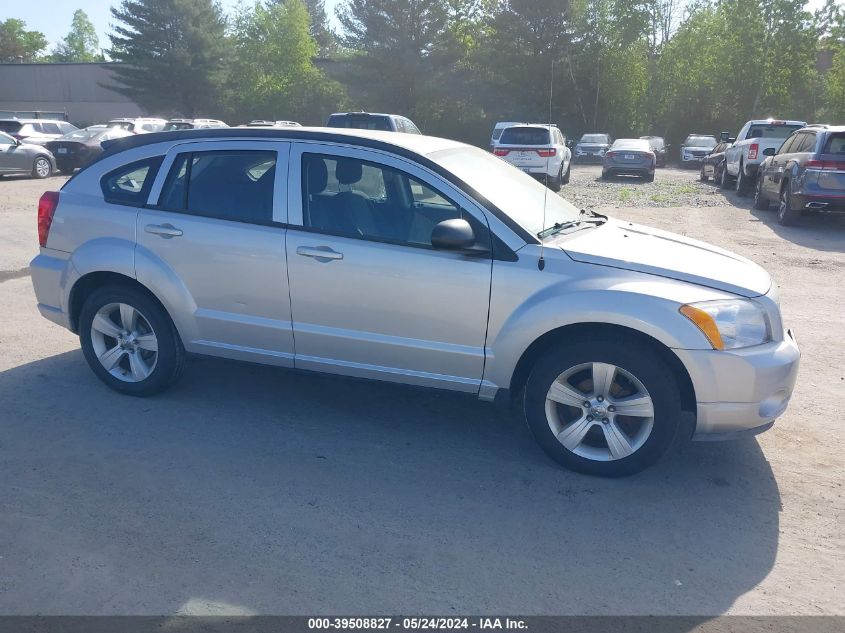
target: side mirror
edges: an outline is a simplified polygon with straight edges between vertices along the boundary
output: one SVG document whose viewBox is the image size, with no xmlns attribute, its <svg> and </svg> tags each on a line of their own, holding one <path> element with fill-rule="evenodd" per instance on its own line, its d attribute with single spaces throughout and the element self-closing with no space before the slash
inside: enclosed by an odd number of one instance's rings
<svg viewBox="0 0 845 633">
<path fill-rule="evenodd" d="M 433 247 L 438 250 L 463 251 L 470 249 L 475 246 L 476 241 L 476 237 L 470 224 L 465 219 L 449 219 L 439 223 L 433 228 L 431 236 L 431 243 Z"/>
<path fill-rule="evenodd" d="M 763 150 L 763 155 L 768 156 L 772 156 L 776 154 L 776 150 L 773 148 L 767 148 Z"/>
</svg>

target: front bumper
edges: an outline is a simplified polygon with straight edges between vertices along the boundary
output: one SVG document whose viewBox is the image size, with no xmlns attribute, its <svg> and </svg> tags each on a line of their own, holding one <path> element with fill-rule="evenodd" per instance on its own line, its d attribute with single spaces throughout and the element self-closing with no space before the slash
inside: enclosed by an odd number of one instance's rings
<svg viewBox="0 0 845 633">
<path fill-rule="evenodd" d="M 682 164 L 694 164 L 699 165 L 706 159 L 706 155 L 699 156 L 687 155 L 682 155 L 681 160 Z"/>
<path fill-rule="evenodd" d="M 709 350 L 674 350 L 690 374 L 697 400 L 697 416 L 693 440 L 722 440 L 765 431 L 786 409 L 794 388 L 800 360 L 800 352 L 792 332 L 788 330 L 783 334 L 783 340 L 744 349 L 723 351 Z"/>
</svg>

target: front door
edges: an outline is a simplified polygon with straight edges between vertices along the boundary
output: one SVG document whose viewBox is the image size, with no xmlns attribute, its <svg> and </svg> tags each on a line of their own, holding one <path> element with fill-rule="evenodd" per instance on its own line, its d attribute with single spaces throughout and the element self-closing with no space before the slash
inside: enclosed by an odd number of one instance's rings
<svg viewBox="0 0 845 633">
<path fill-rule="evenodd" d="M 17 144 L 13 138 L 5 134 L 0 133 L 0 173 L 6 173 L 27 172 L 32 169 L 33 157 L 28 155 L 19 149 Z"/>
<path fill-rule="evenodd" d="M 190 351 L 286 366 L 293 366 L 293 347 L 284 245 L 288 142 L 218 143 L 186 143 L 171 150 L 162 166 L 162 174 L 151 194 L 151 204 L 138 214 L 136 264 L 139 281 L 145 282 L 144 275 L 161 274 L 156 266 L 144 266 L 148 257 L 161 261 L 185 289 L 193 305 L 185 346 Z"/>
<path fill-rule="evenodd" d="M 430 238 L 433 227 L 442 220 L 462 217 L 470 221 L 482 243 L 490 241 L 486 218 L 477 208 L 471 214 L 457 192 L 412 163 L 376 151 L 306 143 L 294 145 L 291 154 L 290 225 L 286 236 L 296 354 L 295 367 L 475 392 L 482 380 L 492 263 L 491 256 L 474 257 L 432 249 Z"/>
</svg>

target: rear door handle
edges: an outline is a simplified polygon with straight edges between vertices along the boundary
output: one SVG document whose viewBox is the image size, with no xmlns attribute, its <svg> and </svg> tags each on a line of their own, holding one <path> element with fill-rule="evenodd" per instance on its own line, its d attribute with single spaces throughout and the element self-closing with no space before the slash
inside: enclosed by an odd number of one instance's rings
<svg viewBox="0 0 845 633">
<path fill-rule="evenodd" d="M 145 232 L 156 235 L 158 235 L 163 238 L 168 239 L 175 237 L 182 236 L 183 234 L 182 230 L 175 228 L 171 224 L 167 223 L 161 225 L 149 224 L 145 226 Z"/>
<path fill-rule="evenodd" d="M 299 246 L 296 251 L 298 255 L 314 258 L 322 262 L 326 262 L 334 260 L 339 260 L 343 259 L 343 254 L 335 251 L 326 246 L 314 247 L 309 247 Z"/>
</svg>

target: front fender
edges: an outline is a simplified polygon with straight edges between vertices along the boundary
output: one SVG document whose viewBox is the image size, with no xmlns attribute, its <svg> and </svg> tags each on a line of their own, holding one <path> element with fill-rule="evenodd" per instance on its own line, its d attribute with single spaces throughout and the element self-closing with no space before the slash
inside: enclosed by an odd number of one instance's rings
<svg viewBox="0 0 845 633">
<path fill-rule="evenodd" d="M 711 349 L 710 345 L 695 325 L 677 312 L 684 303 L 727 297 L 726 293 L 677 281 L 634 272 L 572 263 L 568 266 L 577 276 L 560 278 L 529 295 L 522 296 L 513 288 L 500 292 L 495 283 L 505 281 L 495 275 L 484 379 L 486 389 L 508 387 L 518 362 L 526 350 L 539 338 L 557 329 L 576 324 L 597 324 L 621 326 L 649 336 L 669 348 L 682 349 Z M 509 302 L 504 295 L 512 295 Z M 576 274 L 583 270 L 587 275 Z M 501 310 L 510 311 L 504 315 Z"/>
</svg>

